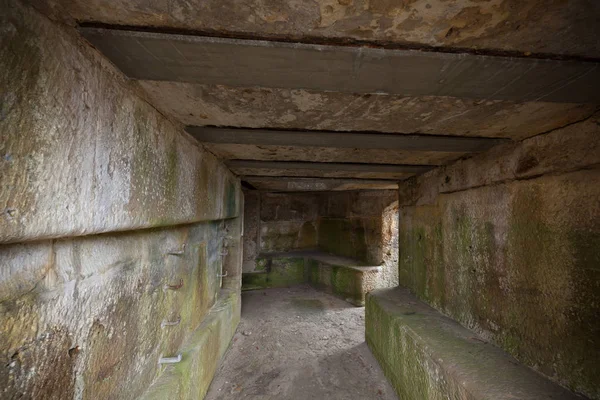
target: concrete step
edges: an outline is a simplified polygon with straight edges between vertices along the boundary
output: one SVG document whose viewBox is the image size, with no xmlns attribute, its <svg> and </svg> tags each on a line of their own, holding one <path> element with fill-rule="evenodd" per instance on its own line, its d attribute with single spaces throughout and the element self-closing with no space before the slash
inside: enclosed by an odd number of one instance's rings
<svg viewBox="0 0 600 400">
<path fill-rule="evenodd" d="M 376 290 L 368 294 L 366 301 L 366 340 L 372 352 L 378 360 L 390 382 L 401 399 L 427 400 L 448 399 L 498 400 L 583 399 L 521 364 L 501 350 L 419 300 L 406 289 L 400 288 Z"/>
<path fill-rule="evenodd" d="M 217 301 L 198 328 L 190 336 L 180 351 L 181 361 L 177 363 L 163 365 L 161 375 L 155 380 L 141 399 L 145 400 L 182 399 L 201 399 L 205 396 L 217 368 L 234 334 L 240 319 L 241 303 L 241 295 L 233 290 L 222 290 Z"/>
</svg>

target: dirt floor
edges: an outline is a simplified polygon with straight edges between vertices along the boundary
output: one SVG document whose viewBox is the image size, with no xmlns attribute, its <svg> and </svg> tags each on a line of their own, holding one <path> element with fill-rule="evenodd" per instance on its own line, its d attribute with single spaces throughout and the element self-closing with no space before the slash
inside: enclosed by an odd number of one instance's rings
<svg viewBox="0 0 600 400">
<path fill-rule="evenodd" d="M 398 399 L 367 346 L 364 337 L 364 308 L 357 308 L 335 297 L 318 291 L 308 286 L 297 286 L 292 288 L 262 290 L 243 293 L 242 308 L 242 318 L 231 345 L 209 389 L 206 399 L 292 399 L 297 400 L 338 399 Z"/>
</svg>

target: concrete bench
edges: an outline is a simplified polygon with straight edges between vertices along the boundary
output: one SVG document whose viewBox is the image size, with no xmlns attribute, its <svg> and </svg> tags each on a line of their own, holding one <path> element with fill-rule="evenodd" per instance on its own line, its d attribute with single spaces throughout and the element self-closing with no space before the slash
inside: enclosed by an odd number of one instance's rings
<svg viewBox="0 0 600 400">
<path fill-rule="evenodd" d="M 364 306 L 366 293 L 376 288 L 381 266 L 368 266 L 359 261 L 344 257 L 337 256 L 318 251 L 296 251 L 294 252 L 262 254 L 256 259 L 260 271 L 242 274 L 242 290 L 251 290 L 275 287 L 286 287 L 296 284 L 309 283 L 318 288 L 333 294 L 357 306 Z"/>
<path fill-rule="evenodd" d="M 577 399 L 581 398 L 523 365 L 497 347 L 485 341 L 469 330 L 420 301 L 405 288 L 378 289 L 368 294 L 366 302 L 366 341 L 401 399 L 427 400 L 448 399 L 490 400 Z"/>
</svg>

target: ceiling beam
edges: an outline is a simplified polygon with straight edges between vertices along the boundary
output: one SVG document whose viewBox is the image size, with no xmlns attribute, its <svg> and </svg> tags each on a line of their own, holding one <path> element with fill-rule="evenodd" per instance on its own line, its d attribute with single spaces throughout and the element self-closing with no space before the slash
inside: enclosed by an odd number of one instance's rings
<svg viewBox="0 0 600 400">
<path fill-rule="evenodd" d="M 392 181 L 376 179 L 348 179 L 326 178 L 277 177 L 257 177 L 246 176 L 241 177 L 259 190 L 280 191 L 318 191 L 341 190 L 370 190 L 397 189 L 398 185 L 397 181 Z"/>
<path fill-rule="evenodd" d="M 282 146 L 320 147 L 371 149 L 387 149 L 440 152 L 456 152 L 460 153 L 485 151 L 496 145 L 511 141 L 507 139 L 425 135 L 388 134 L 372 133 L 350 132 L 314 131 L 298 131 L 208 127 L 190 126 L 185 129 L 200 142 L 205 143 L 265 145 Z"/>
<path fill-rule="evenodd" d="M 89 27 L 81 27 L 80 32 L 128 76 L 135 79 L 169 81 L 249 87 L 265 87 L 330 91 L 353 93 L 380 93 L 410 96 L 447 96 L 488 100 L 539 101 L 571 103 L 600 103 L 600 70 L 598 63 L 586 61 L 571 61 L 428 51 L 388 49 L 353 46 L 323 45 L 171 34 Z"/>
<path fill-rule="evenodd" d="M 318 162 L 301 162 L 279 161 L 234 160 L 226 160 L 225 164 L 232 169 L 262 169 L 303 170 L 310 170 L 328 172 L 342 171 L 349 172 L 395 173 L 422 173 L 430 170 L 436 166 L 422 165 L 407 165 L 356 163 L 340 163 Z"/>
</svg>

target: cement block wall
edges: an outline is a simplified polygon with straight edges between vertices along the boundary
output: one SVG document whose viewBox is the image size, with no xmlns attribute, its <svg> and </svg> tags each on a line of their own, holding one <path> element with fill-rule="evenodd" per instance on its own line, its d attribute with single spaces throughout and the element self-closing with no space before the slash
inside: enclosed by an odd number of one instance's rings
<svg viewBox="0 0 600 400">
<path fill-rule="evenodd" d="M 600 117 L 597 113 L 588 120 L 517 143 L 503 146 L 402 183 L 399 190 L 400 218 L 400 284 L 409 287 L 423 300 L 504 349 L 528 366 L 575 391 L 595 399 L 600 398 L 600 383 L 597 369 L 600 364 L 600 276 L 598 267 L 600 262 Z"/>
<path fill-rule="evenodd" d="M 175 355 L 215 304 L 224 287 L 239 297 L 241 268 L 240 230 L 243 201 L 239 181 L 227 168 L 148 104 L 119 72 L 69 29 L 57 25 L 19 2 L 8 0 L 0 2 L 0 139 L 0 398 L 139 398 L 165 367 L 158 367 L 158 357 Z M 224 321 L 234 327 L 239 316 L 239 307 Z M 179 320 L 179 325 L 161 328 L 161 323 Z M 229 274 L 223 280 L 218 276 L 223 270 Z M 172 291 L 164 285 L 180 286 Z"/>
</svg>

